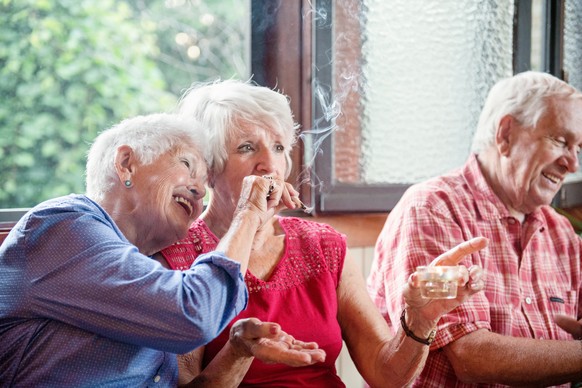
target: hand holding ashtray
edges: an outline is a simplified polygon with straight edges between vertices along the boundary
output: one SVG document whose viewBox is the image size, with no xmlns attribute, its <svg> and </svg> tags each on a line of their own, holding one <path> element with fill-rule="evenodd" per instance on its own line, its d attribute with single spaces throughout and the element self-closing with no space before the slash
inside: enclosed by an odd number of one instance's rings
<svg viewBox="0 0 582 388">
<path fill-rule="evenodd" d="M 421 296 L 426 299 L 453 299 L 457 297 L 457 288 L 459 272 L 459 266 L 451 266 L 431 265 L 429 266 L 420 266 L 416 268 L 418 281 L 420 286 Z"/>
</svg>

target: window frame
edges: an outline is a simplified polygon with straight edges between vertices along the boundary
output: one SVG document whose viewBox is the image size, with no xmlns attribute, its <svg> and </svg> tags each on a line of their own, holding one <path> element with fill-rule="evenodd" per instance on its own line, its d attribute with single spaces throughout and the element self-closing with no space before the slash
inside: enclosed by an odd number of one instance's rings
<svg viewBox="0 0 582 388">
<path fill-rule="evenodd" d="M 8 227 L 15 224 L 29 209 L 27 208 L 8 208 L 4 209 L 0 209 L 0 229 L 3 227 Z"/>
<path fill-rule="evenodd" d="M 337 182 L 334 176 L 334 133 L 310 141 L 319 145 L 317 155 L 311 154 L 307 147 L 303 147 L 303 168 L 309 171 L 310 181 L 301 187 L 301 192 L 313 208 L 313 214 L 356 213 L 383 212 L 392 210 L 410 184 L 379 184 L 345 183 Z M 334 22 L 336 9 L 342 1 L 324 0 L 314 0 L 307 3 L 303 2 L 303 7 L 311 7 L 310 12 L 302 11 L 304 25 L 310 25 L 311 36 L 305 36 L 307 30 L 303 30 L 302 40 L 312 40 L 311 51 L 302 51 L 303 61 L 311 57 L 313 65 L 307 70 L 304 62 L 301 74 L 297 74 L 301 79 L 301 84 L 310 83 L 309 94 L 317 89 L 318 93 L 324 92 L 323 101 L 332 101 L 334 97 L 333 92 L 334 76 L 329 54 L 333 51 L 334 38 L 332 26 Z M 564 0 L 546 1 L 544 41 L 542 49 L 544 70 L 564 80 L 563 61 L 563 49 L 564 19 L 565 5 Z M 514 74 L 531 69 L 531 60 L 532 0 L 515 0 L 514 7 L 513 70 Z M 316 133 L 334 125 L 333 119 L 328 119 L 317 97 L 305 98 L 305 90 L 300 94 L 287 93 L 294 102 L 301 94 L 300 115 L 303 120 L 302 127 Z M 554 200 L 552 205 L 568 208 L 582 205 L 582 182 L 567 182 L 562 188 Z M 261 80 L 260 75 L 266 72 L 270 74 L 271 79 L 276 78 L 278 70 L 284 72 L 289 70 L 282 68 L 266 68 L 258 66 L 252 69 L 256 79 Z M 263 53 L 267 56 L 287 56 L 291 51 L 272 46 L 273 51 Z M 300 21 L 279 19 L 281 23 L 289 25 Z M 278 7 L 284 8 L 286 1 L 278 0 Z M 265 82 L 266 86 L 277 86 L 272 82 Z M 253 3 L 263 3 L 265 0 L 254 0 Z M 313 164 L 308 166 L 305 161 L 313 160 Z M 322 85 L 329 86 L 323 90 Z"/>
<path fill-rule="evenodd" d="M 406 184 L 381 184 L 343 183 L 335 181 L 334 172 L 334 133 L 321 139 L 321 151 L 314 161 L 313 169 L 314 175 L 320 183 L 321 190 L 312 190 L 311 197 L 314 204 L 315 213 L 323 213 L 384 212 L 393 208 L 410 185 Z M 313 78 L 321 91 L 321 85 L 334 85 L 333 70 L 329 56 L 334 39 L 333 32 L 333 26 L 336 3 L 332 0 L 315 0 L 313 3 L 316 8 L 316 14 L 322 14 L 333 15 L 322 22 L 318 21 L 314 27 L 314 74 Z M 314 120 L 312 122 L 312 127 L 317 133 L 323 128 L 331 128 L 334 124 L 330 119 L 326 118 L 325 109 L 320 103 L 321 99 L 314 99 L 312 107 Z M 334 100 L 333 91 L 330 87 L 326 92 L 330 93 L 322 100 L 329 101 Z"/>
<path fill-rule="evenodd" d="M 330 60 L 333 38 L 332 25 L 337 2 L 333 0 L 251 0 L 251 72 L 254 80 L 260 84 L 278 89 L 288 96 L 296 120 L 303 129 L 318 129 L 330 127 L 334 123 L 324 115 L 323 108 L 312 94 L 317 86 L 321 92 L 321 85 L 333 85 L 333 71 Z M 297 183 L 305 203 L 313 209 L 312 214 L 359 213 L 384 212 L 391 210 L 410 185 L 398 184 L 353 184 L 337 182 L 334 176 L 334 134 L 317 139 L 320 144 L 319 152 L 315 155 L 310 154 L 303 142 L 299 141 L 292 154 L 294 168 L 289 181 Z M 546 1 L 546 26 L 543 51 L 545 60 L 543 70 L 563 79 L 563 33 L 565 0 Z M 514 73 L 530 70 L 532 0 L 515 0 L 514 44 Z M 554 200 L 553 205 L 566 208 L 582 206 L 582 182 L 569 182 L 564 185 Z M 0 209 L 0 222 L 4 225 L 16 222 L 29 209 Z M 324 97 L 331 101 L 334 91 L 329 87 Z"/>
</svg>

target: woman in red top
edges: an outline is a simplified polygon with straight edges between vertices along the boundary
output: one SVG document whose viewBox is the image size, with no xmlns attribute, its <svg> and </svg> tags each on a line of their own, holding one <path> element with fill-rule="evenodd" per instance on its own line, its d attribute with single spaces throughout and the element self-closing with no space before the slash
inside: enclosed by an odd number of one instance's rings
<svg viewBox="0 0 582 388">
<path fill-rule="evenodd" d="M 242 318 L 256 317 L 264 321 L 278 322 L 284 330 L 298 340 L 316 342 L 326 354 L 325 361 L 295 368 L 280 364 L 268 364 L 253 358 L 253 351 L 241 354 L 230 343 L 228 328 L 217 338 L 206 346 L 180 358 L 180 382 L 211 386 L 330 387 L 344 387 L 335 370 L 335 364 L 344 340 L 360 373 L 371 386 L 406 386 L 420 373 L 427 355 L 431 334 L 440 316 L 451 310 L 469 296 L 482 288 L 480 268 L 462 271 L 459 280 L 461 285 L 457 299 L 432 301 L 421 298 L 418 290 L 411 281 L 407 293 L 407 308 L 402 321 L 406 330 L 399 328 L 394 335 L 369 298 L 362 274 L 347 254 L 346 237 L 328 226 L 301 218 L 275 216 L 256 233 L 245 279 L 249 293 L 248 307 L 231 324 Z M 207 131 L 212 155 L 209 174 L 210 200 L 205 212 L 190 228 L 188 237 L 162 252 L 169 266 L 177 270 L 187 269 L 198 256 L 214 249 L 230 225 L 239 197 L 247 195 L 240 188 L 245 176 L 256 175 L 272 179 L 270 197 L 294 209 L 298 194 L 290 184 L 284 182 L 291 170 L 290 151 L 296 139 L 296 129 L 286 97 L 268 88 L 231 80 L 195 87 L 189 90 L 181 101 L 180 112 L 198 119 Z M 485 247 L 486 239 L 465 243 L 441 256 L 441 264 L 456 265 L 464 255 Z M 255 351 L 277 351 L 276 344 L 258 343 Z"/>
</svg>

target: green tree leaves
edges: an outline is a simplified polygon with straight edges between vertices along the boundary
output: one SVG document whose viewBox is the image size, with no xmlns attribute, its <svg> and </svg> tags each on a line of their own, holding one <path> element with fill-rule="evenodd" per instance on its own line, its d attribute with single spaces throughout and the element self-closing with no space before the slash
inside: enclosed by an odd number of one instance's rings
<svg viewBox="0 0 582 388">
<path fill-rule="evenodd" d="M 100 131 L 128 117 L 173 109 L 180 94 L 195 81 L 206 81 L 218 78 L 244 77 L 246 68 L 237 64 L 244 61 L 246 49 L 246 14 L 248 5 L 239 0 L 214 0 L 146 2 L 142 0 L 0 0 L 0 208 L 30 207 L 43 200 L 73 192 L 84 193 L 84 175 L 85 159 L 90 143 Z M 201 47 L 201 56 L 193 59 L 187 55 L 193 44 Z M 187 42 L 178 43 L 177 35 L 188 37 Z"/>
<path fill-rule="evenodd" d="M 171 108 L 176 98 L 165 90 L 166 83 L 152 56 L 156 49 L 156 36 L 150 31 L 144 30 L 132 16 L 132 11 L 126 4 L 113 1 L 64 0 L 54 1 L 20 0 L 16 1 L 4 0 L 0 8 L 0 95 L 3 101 L 0 107 L 0 154 L 2 161 L 0 172 L 0 207 L 29 207 L 44 199 L 73 192 L 84 192 L 84 161 L 89 144 L 99 131 L 126 117 Z"/>
</svg>

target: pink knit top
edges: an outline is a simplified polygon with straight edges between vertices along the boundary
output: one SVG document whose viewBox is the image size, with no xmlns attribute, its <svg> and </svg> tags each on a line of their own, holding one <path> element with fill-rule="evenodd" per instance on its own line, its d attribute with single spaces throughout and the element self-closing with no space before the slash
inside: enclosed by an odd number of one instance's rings
<svg viewBox="0 0 582 388">
<path fill-rule="evenodd" d="M 237 316 L 219 336 L 206 346 L 203 362 L 204 368 L 226 343 L 232 323 L 241 318 L 254 317 L 267 321 L 279 323 L 286 332 L 303 341 L 315 341 L 327 353 L 326 362 L 304 367 L 295 368 L 277 364 L 265 364 L 255 359 L 240 386 L 287 387 L 312 386 L 341 387 L 345 386 L 336 374 L 335 363 L 342 346 L 341 332 L 337 319 L 337 290 L 346 252 L 346 237 L 327 225 L 293 217 L 279 217 L 278 220 L 285 233 L 285 252 L 268 280 L 261 280 L 248 271 L 245 278 L 249 293 L 249 301 L 247 309 Z M 219 240 L 208 228 L 202 220 L 197 220 L 191 226 L 187 238 L 165 249 L 162 253 L 172 268 L 178 270 L 188 269 L 198 255 L 215 249 Z"/>
</svg>

